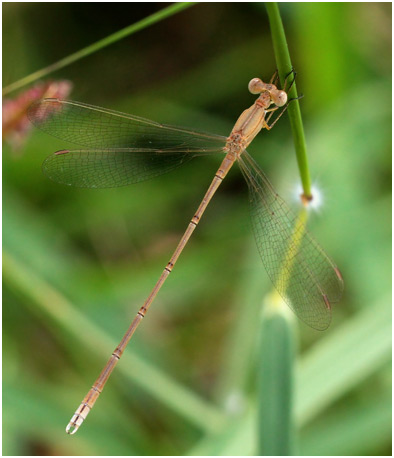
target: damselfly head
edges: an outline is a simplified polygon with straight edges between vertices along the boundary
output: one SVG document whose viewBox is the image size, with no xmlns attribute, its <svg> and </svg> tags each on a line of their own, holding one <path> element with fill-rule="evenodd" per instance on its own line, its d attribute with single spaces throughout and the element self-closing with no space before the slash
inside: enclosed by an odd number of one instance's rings
<svg viewBox="0 0 394 458">
<path fill-rule="evenodd" d="M 276 106 L 280 107 L 285 105 L 287 101 L 287 94 L 285 91 L 277 89 L 276 85 L 269 83 L 265 83 L 259 78 L 253 78 L 249 83 L 248 87 L 249 91 L 253 94 L 260 94 L 265 91 L 269 93 L 272 101 Z"/>
<path fill-rule="evenodd" d="M 253 78 L 249 83 L 248 87 L 249 91 L 253 94 L 260 94 L 264 92 L 265 91 L 271 93 L 272 91 L 274 92 L 278 92 L 278 91 L 277 87 L 273 84 L 269 83 L 265 83 L 259 78 Z"/>
</svg>

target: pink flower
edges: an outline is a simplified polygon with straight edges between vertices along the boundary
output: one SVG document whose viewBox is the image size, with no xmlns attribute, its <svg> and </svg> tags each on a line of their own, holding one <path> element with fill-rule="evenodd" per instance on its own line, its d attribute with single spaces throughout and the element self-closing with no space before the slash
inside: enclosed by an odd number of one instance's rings
<svg viewBox="0 0 394 458">
<path fill-rule="evenodd" d="M 2 109 L 2 138 L 11 146 L 14 151 L 20 150 L 24 143 L 32 127 L 30 122 L 27 117 L 27 110 L 34 101 L 44 98 L 58 98 L 62 99 L 67 98 L 71 91 L 73 86 L 71 82 L 66 80 L 52 81 L 45 83 L 40 83 L 19 94 L 15 99 L 4 99 Z"/>
</svg>

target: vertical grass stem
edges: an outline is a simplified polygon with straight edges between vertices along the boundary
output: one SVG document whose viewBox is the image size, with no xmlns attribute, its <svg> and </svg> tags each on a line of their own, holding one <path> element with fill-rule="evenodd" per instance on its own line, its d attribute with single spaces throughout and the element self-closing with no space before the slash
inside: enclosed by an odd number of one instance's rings
<svg viewBox="0 0 394 458">
<path fill-rule="evenodd" d="M 296 155 L 301 178 L 304 196 L 308 200 L 312 199 L 311 181 L 306 149 L 306 144 L 300 108 L 298 100 L 296 100 L 288 106 L 288 112 L 296 151 Z M 283 85 L 286 75 L 293 70 L 284 29 L 277 2 L 267 2 L 266 7 L 269 19 L 275 55 L 280 78 L 282 85 Z M 289 92 L 289 98 L 298 98 L 296 84 L 294 83 Z"/>
</svg>

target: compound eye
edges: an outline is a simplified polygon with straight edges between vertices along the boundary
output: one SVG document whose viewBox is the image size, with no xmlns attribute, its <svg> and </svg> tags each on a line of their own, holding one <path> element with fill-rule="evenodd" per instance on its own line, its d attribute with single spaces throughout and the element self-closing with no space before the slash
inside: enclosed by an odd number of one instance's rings
<svg viewBox="0 0 394 458">
<path fill-rule="evenodd" d="M 279 90 L 274 93 L 271 94 L 272 100 L 278 107 L 284 106 L 286 104 L 287 100 L 287 94 L 286 92 L 282 90 Z"/>
<path fill-rule="evenodd" d="M 248 86 L 248 90 L 253 94 L 257 94 L 261 93 L 264 89 L 264 84 L 260 78 L 254 78 L 249 82 Z"/>
</svg>

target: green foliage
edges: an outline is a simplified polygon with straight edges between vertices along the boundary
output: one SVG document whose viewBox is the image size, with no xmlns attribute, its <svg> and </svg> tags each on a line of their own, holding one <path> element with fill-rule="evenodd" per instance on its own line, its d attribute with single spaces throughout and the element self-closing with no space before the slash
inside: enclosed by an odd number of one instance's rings
<svg viewBox="0 0 394 458">
<path fill-rule="evenodd" d="M 34 82 L 49 75 L 90 55 L 122 39 L 171 16 L 184 9 L 193 5 L 193 2 L 179 2 L 161 10 L 156 13 L 149 16 L 136 23 L 129 26 L 121 30 L 66 57 L 9 85 L 3 89 L 3 96 Z"/>
<path fill-rule="evenodd" d="M 294 325 L 287 317 L 288 312 L 282 300 L 276 300 L 277 292 L 265 299 L 263 319 L 262 318 L 260 351 L 258 361 L 259 370 L 258 397 L 259 410 L 258 415 L 258 455 L 271 456 L 288 456 L 295 455 L 294 444 L 293 394 L 294 388 L 294 365 L 296 350 L 295 346 Z"/>
<path fill-rule="evenodd" d="M 294 80 L 288 93 L 289 99 L 294 99 L 288 108 L 288 113 L 290 124 L 292 129 L 295 149 L 304 194 L 307 198 L 312 197 L 311 179 L 308 162 L 304 129 L 302 123 L 301 112 L 298 100 L 298 94 L 296 88 L 296 83 Z M 266 6 L 270 22 L 270 26 L 272 33 L 272 38 L 281 84 L 286 85 L 286 77 L 294 70 L 290 56 L 285 32 L 281 18 L 279 8 L 277 2 L 267 2 Z"/>
<path fill-rule="evenodd" d="M 170 174 L 135 186 L 106 190 L 80 190 L 56 185 L 41 175 L 40 164 L 47 155 L 68 145 L 34 130 L 21 151 L 3 147 L 3 411 L 3 455 L 254 455 L 268 445 L 256 427 L 269 421 L 258 402 L 270 393 L 259 377 L 261 356 L 272 337 L 261 316 L 263 299 L 272 288 L 256 251 L 248 221 L 247 189 L 238 170 L 232 171 L 223 183 L 185 251 L 81 430 L 72 438 L 64 433 L 66 424 L 160 274 L 218 166 L 214 157 L 199 159 Z M 272 414 L 294 419 L 294 431 L 289 428 L 286 441 L 295 433 L 296 452 L 308 455 L 391 454 L 391 13 L 389 3 L 297 3 L 279 4 L 300 92 L 306 96 L 300 101 L 308 147 L 312 180 L 321 189 L 324 204 L 310 218 L 307 226 L 340 267 L 345 279 L 345 297 L 333 307 L 333 325 L 323 333 L 314 332 L 295 319 L 285 325 L 297 327 L 293 403 L 270 406 Z M 246 89 L 251 77 L 269 78 L 276 67 L 268 20 L 264 7 L 257 4 L 199 4 L 56 72 L 52 77 L 72 80 L 75 88 L 70 98 L 166 122 L 227 135 L 240 112 L 254 101 Z M 133 4 L 4 4 L 4 82 L 5 86 L 161 9 L 153 4 L 138 12 Z M 292 192 L 299 180 L 288 123 L 285 115 L 271 132 L 262 132 L 249 148 L 284 199 L 293 204 Z M 286 343 L 288 352 L 294 352 L 295 341 Z M 288 372 L 282 385 L 293 383 Z"/>
</svg>

